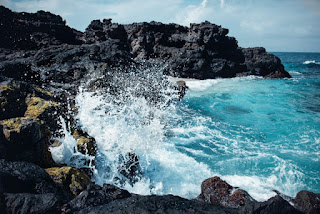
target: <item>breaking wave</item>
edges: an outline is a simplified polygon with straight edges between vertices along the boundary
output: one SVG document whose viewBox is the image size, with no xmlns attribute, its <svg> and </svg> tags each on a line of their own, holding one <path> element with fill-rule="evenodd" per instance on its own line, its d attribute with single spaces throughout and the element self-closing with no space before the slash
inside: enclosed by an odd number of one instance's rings
<svg viewBox="0 0 320 214">
<path fill-rule="evenodd" d="M 245 189 L 256 199 L 262 201 L 275 195 L 274 189 L 293 197 L 299 190 L 309 188 L 314 191 L 319 191 L 319 167 L 320 133 L 318 129 L 320 114 L 305 107 L 305 94 L 297 88 L 301 86 L 298 79 L 270 80 L 254 77 L 208 80 L 186 80 L 189 89 L 183 100 L 179 100 L 179 94 L 171 78 L 162 75 L 164 69 L 160 66 L 147 66 L 138 68 L 132 68 L 135 72 L 111 71 L 81 87 L 76 98 L 78 112 L 76 116 L 77 124 L 97 141 L 97 150 L 94 165 L 87 164 L 89 156 L 83 155 L 76 150 L 76 142 L 65 126 L 63 131 L 65 135 L 61 146 L 50 149 L 56 162 L 92 169 L 94 181 L 99 184 L 110 183 L 139 194 L 172 194 L 194 199 L 200 192 L 201 181 L 213 176 L 220 176 L 232 185 Z"/>
<path fill-rule="evenodd" d="M 305 65 L 310 65 L 312 64 L 316 65 L 320 65 L 320 62 L 316 62 L 315 60 L 308 60 L 302 63 Z"/>
</svg>

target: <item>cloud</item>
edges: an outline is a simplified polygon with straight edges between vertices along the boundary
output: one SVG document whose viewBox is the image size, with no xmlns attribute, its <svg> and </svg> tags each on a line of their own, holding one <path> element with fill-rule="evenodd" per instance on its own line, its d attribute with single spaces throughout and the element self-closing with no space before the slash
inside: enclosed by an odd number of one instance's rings
<svg viewBox="0 0 320 214">
<path fill-rule="evenodd" d="M 224 6 L 224 2 L 225 4 L 224 0 L 220 0 L 220 7 L 223 8 Z"/>
<path fill-rule="evenodd" d="M 210 13 L 210 8 L 207 8 L 208 1 L 207 0 L 203 0 L 199 5 L 192 5 L 192 4 L 187 6 L 178 12 L 174 20 L 171 21 L 187 26 L 191 23 L 198 23 L 203 21 L 207 18 L 209 13 Z"/>
</svg>

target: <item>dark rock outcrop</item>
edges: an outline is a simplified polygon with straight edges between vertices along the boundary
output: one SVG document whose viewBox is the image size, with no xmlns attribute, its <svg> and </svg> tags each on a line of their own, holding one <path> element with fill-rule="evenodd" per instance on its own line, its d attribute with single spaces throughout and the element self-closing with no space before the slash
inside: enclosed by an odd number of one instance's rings
<svg viewBox="0 0 320 214">
<path fill-rule="evenodd" d="M 44 167 L 54 166 L 55 164 L 48 149 L 50 137 L 60 128 L 57 115 L 59 111 L 59 104 L 54 101 L 53 100 L 52 94 L 38 87 L 25 82 L 15 81 L 5 81 L 0 84 L 0 99 L 1 103 L 0 118 L 0 147 L 2 148 L 0 151 L 0 158 L 2 158 L 13 161 L 28 161 Z"/>
<path fill-rule="evenodd" d="M 29 193 L 36 194 L 55 193 L 60 194 L 60 189 L 56 185 L 48 174 L 43 169 L 36 165 L 31 163 L 25 162 L 13 162 L 4 160 L 0 160 L 0 192 L 13 193 Z"/>
<path fill-rule="evenodd" d="M 289 78 L 291 77 L 289 73 L 285 71 L 284 67 L 281 63 L 280 59 L 274 55 L 269 53 L 263 48 L 244 48 L 243 47 L 242 52 L 244 54 L 246 67 L 247 67 L 247 73 L 248 75 L 252 75 L 263 76 L 269 78 Z"/>
<path fill-rule="evenodd" d="M 177 196 L 167 195 L 165 196 L 133 196 L 125 199 L 112 201 L 110 203 L 99 206 L 95 206 L 80 210 L 78 213 L 81 214 L 86 214 L 119 213 L 117 214 L 123 213 L 142 214 L 140 213 L 151 214 L 155 213 L 160 214 L 166 214 L 189 213 L 210 213 L 229 214 L 238 213 L 236 210 L 208 204 L 198 201 L 184 199 Z"/>
<path fill-rule="evenodd" d="M 289 202 L 285 200 L 281 197 L 279 195 L 275 195 L 277 196 L 271 198 L 268 200 L 264 202 L 251 201 L 249 202 L 244 206 L 239 209 L 238 208 L 239 213 L 245 214 L 250 213 L 252 213 L 257 214 L 255 213 L 264 214 L 285 214 L 289 213 L 296 214 L 300 214 L 301 212 L 293 207 L 293 206 L 289 204 Z"/>
<path fill-rule="evenodd" d="M 0 152 L 0 158 L 4 158 L 8 160 L 15 161 L 28 161 L 39 165 L 44 167 L 54 165 L 54 163 L 48 150 L 48 142 L 46 130 L 43 127 L 39 120 L 34 119 L 25 117 L 20 117 L 16 118 L 10 119 L 0 121 L 0 131 L 3 135 L 0 145 L 2 149 Z"/>
<path fill-rule="evenodd" d="M 109 203 L 112 201 L 126 198 L 131 197 L 131 194 L 127 191 L 108 184 L 104 184 L 103 187 L 101 187 L 97 185 L 88 185 L 87 189 L 80 194 L 63 207 L 63 211 L 66 213 L 73 213 L 78 211 L 89 207 L 93 207 Z"/>
<path fill-rule="evenodd" d="M 36 49 L 47 46 L 52 45 L 57 45 L 66 43 L 69 44 L 79 44 L 80 42 L 77 38 L 78 32 L 65 25 L 65 21 L 63 21 L 61 17 L 48 12 L 43 11 L 39 11 L 33 14 L 31 13 L 15 13 L 4 7 L 0 5 L 0 47 L 14 49 L 23 49 L 27 50 L 32 49 Z"/>
<path fill-rule="evenodd" d="M 305 213 L 312 214 L 320 213 L 320 194 L 318 194 L 311 192 L 303 190 L 303 191 L 298 192 L 294 200 L 294 206 L 299 210 Z"/>
<path fill-rule="evenodd" d="M 59 213 L 59 209 L 61 205 L 61 203 L 59 199 L 53 193 L 39 194 L 19 193 L 15 194 L 11 193 L 5 193 L 4 196 L 5 206 L 1 211 L 1 212 L 13 214 L 19 213 L 20 214 L 40 214 L 44 213 L 49 214 L 54 214 Z"/>
<path fill-rule="evenodd" d="M 62 205 L 71 199 L 65 190 L 58 186 L 44 170 L 38 166 L 34 164 L 26 162 L 13 162 L 4 160 L 0 160 L 0 203 L 1 213 L 58 213 Z"/>
<path fill-rule="evenodd" d="M 111 70 L 117 67 L 121 70 L 126 65 L 140 63 L 146 60 L 152 60 L 152 63 L 165 64 L 164 73 L 173 76 L 203 79 L 223 77 L 227 78 L 245 75 L 255 75 L 273 78 L 290 77 L 283 67 L 279 58 L 266 52 L 263 48 L 242 49 L 238 47 L 236 39 L 227 35 L 229 30 L 208 22 L 197 24 L 191 24 L 189 28 L 174 24 L 163 24 L 158 22 L 142 23 L 136 23 L 125 25 L 113 23 L 109 20 L 96 20 L 91 23 L 83 34 L 67 27 L 61 17 L 47 12 L 40 11 L 34 14 L 24 13 L 15 13 L 1 6 L 0 22 L 2 23 L 0 50 L 0 79 L 4 80 L 10 78 L 32 82 L 44 86 L 52 92 L 55 96 L 60 97 L 75 95 L 81 81 L 85 80 L 86 76 L 91 78 L 96 75 L 104 74 L 106 69 Z"/>
</svg>

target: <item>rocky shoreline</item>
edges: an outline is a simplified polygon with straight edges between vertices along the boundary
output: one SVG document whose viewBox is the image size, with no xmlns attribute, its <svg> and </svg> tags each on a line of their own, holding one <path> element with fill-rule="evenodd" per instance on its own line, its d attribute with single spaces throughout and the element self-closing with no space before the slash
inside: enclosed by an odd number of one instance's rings
<svg viewBox="0 0 320 214">
<path fill-rule="evenodd" d="M 134 68 L 149 66 L 159 66 L 165 75 L 176 77 L 204 79 L 215 78 L 230 78 L 240 76 L 254 75 L 269 78 L 290 78 L 290 74 L 286 72 L 279 58 L 266 52 L 264 48 L 239 48 L 235 38 L 227 36 L 228 30 L 211 23 L 192 24 L 188 27 L 172 24 L 164 24 L 156 22 L 123 25 L 114 23 L 109 20 L 93 20 L 84 33 L 78 31 L 67 26 L 61 17 L 48 12 L 40 11 L 36 13 L 16 13 L 0 5 L 0 185 L 0 209 L 2 213 L 161 213 L 320 213 L 320 194 L 304 191 L 299 192 L 294 199 L 280 193 L 265 202 L 257 202 L 245 191 L 231 186 L 218 177 L 209 178 L 202 183 L 200 195 L 194 201 L 171 195 L 157 196 L 143 196 L 134 194 L 109 184 L 98 186 L 91 181 L 89 168 L 77 168 L 55 163 L 49 150 L 60 145 L 59 138 L 64 136 L 61 132 L 60 116 L 68 122 L 68 130 L 77 142 L 75 150 L 88 157 L 83 164 L 89 166 L 94 165 L 96 150 L 95 140 L 79 127 L 74 117 L 77 111 L 74 100 L 81 84 L 93 92 L 108 87 L 108 92 L 116 94 L 118 89 L 114 84 L 110 75 L 134 72 Z M 182 81 L 172 85 L 181 100 L 187 88 Z M 141 90 L 142 95 L 148 97 L 150 102 L 156 103 L 159 95 Z M 136 173 L 138 166 L 129 163 L 130 167 L 124 176 L 129 177 Z M 130 161 L 138 162 L 135 154 L 128 154 Z"/>
</svg>

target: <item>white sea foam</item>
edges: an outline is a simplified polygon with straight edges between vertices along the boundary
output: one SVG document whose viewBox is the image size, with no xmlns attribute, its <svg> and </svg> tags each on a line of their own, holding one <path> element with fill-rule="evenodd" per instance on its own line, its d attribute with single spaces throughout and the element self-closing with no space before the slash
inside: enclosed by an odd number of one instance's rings
<svg viewBox="0 0 320 214">
<path fill-rule="evenodd" d="M 70 165 L 70 166 L 81 167 L 92 167 L 91 165 L 93 157 L 88 156 L 81 153 L 77 150 L 77 141 L 75 140 L 67 129 L 67 125 L 65 121 L 61 116 L 60 119 L 62 127 L 62 133 L 64 134 L 64 138 L 58 139 L 58 138 L 55 140 L 59 141 L 60 145 L 55 147 L 50 147 L 50 151 L 52 155 L 53 160 L 57 163 L 61 163 L 62 164 L 66 163 Z"/>
<path fill-rule="evenodd" d="M 298 75 L 302 75 L 302 73 L 294 71 L 289 71 L 290 74 Z"/>
<path fill-rule="evenodd" d="M 320 62 L 316 62 L 315 60 L 308 60 L 302 63 L 307 65 L 310 64 L 316 64 L 320 65 Z"/>
</svg>

